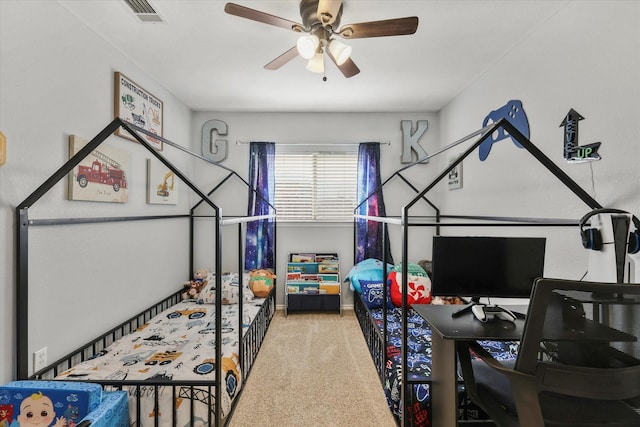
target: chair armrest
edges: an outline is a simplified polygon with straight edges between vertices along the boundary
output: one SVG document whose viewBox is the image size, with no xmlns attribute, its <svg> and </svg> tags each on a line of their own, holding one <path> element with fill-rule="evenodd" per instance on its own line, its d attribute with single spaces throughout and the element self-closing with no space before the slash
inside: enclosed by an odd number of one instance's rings
<svg viewBox="0 0 640 427">
<path fill-rule="evenodd" d="M 473 371 L 470 352 L 472 351 L 480 360 L 495 370 L 509 377 L 511 375 L 516 374 L 511 368 L 506 366 L 492 356 L 488 351 L 475 341 L 470 341 L 466 342 L 457 342 L 457 351 L 459 360 L 465 380 L 465 386 L 472 389 L 477 392 L 475 376 Z"/>
<path fill-rule="evenodd" d="M 469 342 L 468 347 L 475 355 L 485 363 L 494 369 L 497 370 L 506 375 L 519 374 L 511 368 L 506 366 L 499 361 L 494 358 L 488 351 L 477 342 L 473 341 L 474 342 Z"/>
<path fill-rule="evenodd" d="M 476 342 L 471 342 L 457 343 L 458 355 L 462 369 L 467 390 L 472 399 L 477 402 L 481 402 L 486 399 L 479 392 L 473 370 L 470 352 L 471 351 L 484 363 L 497 372 L 506 376 L 511 386 L 513 398 L 517 410 L 520 427 L 538 427 L 544 425 L 542 414 L 538 398 L 535 375 L 530 375 L 522 372 L 516 371 L 497 360 L 485 349 Z"/>
</svg>

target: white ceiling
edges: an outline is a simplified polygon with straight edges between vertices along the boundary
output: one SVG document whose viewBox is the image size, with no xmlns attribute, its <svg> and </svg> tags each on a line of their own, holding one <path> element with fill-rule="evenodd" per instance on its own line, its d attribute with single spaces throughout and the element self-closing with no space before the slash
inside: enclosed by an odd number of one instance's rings
<svg viewBox="0 0 640 427">
<path fill-rule="evenodd" d="M 299 56 L 276 71 L 265 70 L 263 66 L 295 45 L 298 35 L 292 31 L 226 14 L 223 0 L 147 0 L 166 22 L 154 24 L 141 22 L 122 0 L 60 0 L 62 4 L 80 20 L 127 56 L 147 74 L 195 111 L 366 112 L 438 111 L 525 39 L 550 17 L 567 4 L 567 0 L 345 0 L 341 25 L 417 15 L 419 22 L 417 32 L 412 35 L 347 40 L 353 49 L 351 58 L 362 71 L 347 80 L 331 62 L 326 65 L 327 81 L 305 69 L 305 61 Z M 235 0 L 237 4 L 301 23 L 298 0 Z"/>
</svg>

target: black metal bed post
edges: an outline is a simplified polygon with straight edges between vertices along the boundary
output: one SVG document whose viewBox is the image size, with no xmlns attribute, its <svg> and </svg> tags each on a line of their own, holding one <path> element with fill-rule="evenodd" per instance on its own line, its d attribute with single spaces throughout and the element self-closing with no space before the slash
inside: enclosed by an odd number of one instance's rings
<svg viewBox="0 0 640 427">
<path fill-rule="evenodd" d="M 388 325 L 387 314 L 388 307 L 387 306 L 388 296 L 389 290 L 387 284 L 388 271 L 389 247 L 387 244 L 387 223 L 382 221 L 383 247 L 383 264 L 382 268 L 383 276 L 382 284 L 383 290 L 383 332 L 382 337 L 383 341 L 382 350 L 383 363 L 382 368 L 382 376 L 381 380 L 384 385 L 385 371 L 387 364 L 388 355 L 386 350 L 387 342 Z"/>
<path fill-rule="evenodd" d="M 195 208 L 190 208 L 189 225 L 189 266 L 190 264 L 189 274 L 192 274 L 195 270 L 195 247 L 194 249 L 195 243 Z"/>
<path fill-rule="evenodd" d="M 243 249 L 242 226 L 242 222 L 239 222 L 237 230 L 238 236 L 238 280 L 239 292 L 238 296 L 239 326 L 238 336 L 239 350 L 239 358 L 241 374 L 241 378 L 239 378 L 243 385 L 247 374 L 244 369 L 245 361 L 243 347 L 243 302 L 244 282 L 243 284 L 244 274 Z"/>
<path fill-rule="evenodd" d="M 70 219 L 56 220 L 43 220 L 33 221 L 29 220 L 28 209 L 62 179 L 66 177 L 76 166 L 120 127 L 126 130 L 139 143 L 168 168 L 202 199 L 206 199 L 207 203 L 217 212 L 219 208 L 214 204 L 183 174 L 171 163 L 154 149 L 150 144 L 145 141 L 125 122 L 119 118 L 115 118 L 100 132 L 74 155 L 22 202 L 16 206 L 16 230 L 17 236 L 16 243 L 17 247 L 16 256 L 16 307 L 18 311 L 16 325 L 16 355 L 17 379 L 26 379 L 29 375 L 28 334 L 29 330 L 28 299 L 28 235 L 29 224 L 41 223 L 45 225 L 60 224 L 71 224 L 83 222 L 103 222 L 160 218 L 166 216 L 97 218 L 86 221 Z M 178 146 L 156 135 L 150 134 L 152 136 L 163 140 L 174 146 Z M 182 148 L 182 150 L 194 155 L 194 154 Z"/>
<path fill-rule="evenodd" d="M 50 177 L 42 184 L 21 203 L 16 208 L 17 222 L 16 226 L 17 237 L 16 242 L 17 246 L 16 255 L 16 292 L 18 315 L 16 326 L 16 346 L 17 358 L 16 362 L 17 372 L 17 379 L 27 379 L 29 370 L 28 343 L 29 330 L 28 319 L 28 235 L 29 224 L 28 209 L 53 187 L 56 183 L 65 177 L 78 164 L 119 127 L 121 123 L 121 119 L 115 119 L 83 147 Z"/>
<path fill-rule="evenodd" d="M 408 281 L 408 245 L 409 209 L 416 204 L 418 200 L 423 199 L 424 195 L 439 182 L 454 168 L 486 139 L 490 136 L 493 130 L 486 132 L 469 148 L 460 156 L 449 165 L 426 189 L 422 191 L 412 200 L 402 208 L 402 216 L 401 220 L 402 228 L 402 281 L 401 285 L 402 301 L 402 324 L 401 367 L 401 380 L 402 384 L 401 391 L 401 425 L 404 427 L 408 425 L 407 404 L 406 398 L 409 385 L 407 382 L 408 377 L 407 372 L 408 368 L 406 357 L 408 341 L 407 303 Z M 482 132 L 480 130 L 469 136 L 460 140 L 456 144 L 464 141 Z M 432 157 L 444 151 L 442 150 L 431 156 Z"/>
<path fill-rule="evenodd" d="M 408 282 L 408 247 L 409 209 L 416 204 L 418 200 L 423 199 L 426 193 L 429 191 L 449 173 L 454 168 L 460 163 L 497 129 L 504 120 L 502 119 L 491 126 L 486 127 L 467 136 L 435 153 L 427 158 L 434 157 L 454 146 L 459 144 L 477 135 L 483 135 L 475 142 L 460 156 L 455 160 L 422 191 L 402 209 L 402 216 L 401 220 L 402 226 L 403 243 L 402 248 L 402 281 L 401 285 L 402 301 L 402 328 L 401 367 L 401 404 L 402 408 L 401 415 L 401 425 L 404 427 L 408 425 L 407 391 L 409 386 L 408 381 L 408 366 L 406 357 L 408 342 L 407 302 Z"/>
<path fill-rule="evenodd" d="M 408 217 L 408 208 L 403 207 L 401 222 L 402 224 L 402 263 L 401 267 L 402 275 L 402 326 L 401 365 L 401 420 L 402 426 L 408 426 L 407 391 L 409 386 L 408 382 L 407 363 L 406 357 L 408 352 L 407 350 L 408 336 L 407 307 L 408 299 L 407 295 L 408 285 Z"/>
<path fill-rule="evenodd" d="M 215 373 L 215 413 L 216 417 L 215 426 L 222 426 L 222 421 L 221 398 L 222 380 L 222 323 L 221 307 L 222 299 L 222 244 L 221 223 L 220 211 L 216 211 L 215 224 L 215 234 L 217 237 L 215 240 L 215 271 L 216 293 L 216 313 L 215 320 L 216 324 L 215 335 L 216 344 L 215 359 L 216 372 Z"/>
<path fill-rule="evenodd" d="M 216 274 L 215 278 L 216 282 L 216 303 L 221 302 L 221 276 L 222 256 L 221 252 L 222 248 L 222 236 L 220 232 L 221 221 L 220 210 L 209 198 L 196 187 L 191 185 L 189 180 L 169 162 L 162 156 L 150 147 L 152 154 L 168 167 L 184 182 L 188 185 L 197 193 L 199 197 L 213 209 L 215 213 L 215 262 Z M 216 426 L 222 425 L 222 413 L 220 403 L 221 403 L 222 373 L 222 344 L 222 322 L 221 309 L 216 309 L 216 379 L 215 398 Z M 130 128 L 128 124 L 122 122 L 122 126 L 139 142 L 148 147 L 148 144 L 139 135 Z M 184 151 L 188 150 L 176 144 L 169 144 Z M 148 133 L 142 129 L 136 127 L 137 130 Z M 198 156 L 188 151 L 191 154 L 197 157 Z M 220 165 L 217 166 L 227 169 Z"/>
<path fill-rule="evenodd" d="M 460 156 L 453 162 L 412 200 L 403 207 L 403 240 L 402 291 L 403 309 L 402 342 L 402 380 L 403 386 L 401 390 L 402 414 L 401 422 L 403 427 L 407 425 L 406 397 L 407 363 L 405 356 L 407 346 L 406 311 L 406 301 L 408 286 L 407 268 L 408 238 L 408 223 L 409 209 L 438 183 L 448 175 L 450 171 L 460 163 L 496 130 L 501 127 L 514 138 L 532 155 L 567 187 L 586 204 L 593 209 L 603 207 L 556 165 L 528 139 L 506 119 L 500 119 L 499 121 L 461 140 L 463 141 L 475 135 L 481 134 L 480 138 Z"/>
<path fill-rule="evenodd" d="M 353 263 L 354 267 L 356 265 L 357 257 L 357 224 L 358 218 L 354 215 L 356 215 L 356 212 L 354 208 L 353 227 L 352 233 L 353 243 Z"/>
<path fill-rule="evenodd" d="M 16 210 L 18 218 L 17 229 L 17 246 L 16 255 L 17 265 L 16 272 L 17 276 L 16 285 L 16 297 L 17 305 L 15 337 L 17 348 L 17 379 L 22 380 L 28 378 L 28 357 L 24 357 L 28 352 L 28 253 L 27 249 L 29 229 L 28 208 L 21 208 Z"/>
<path fill-rule="evenodd" d="M 273 223 L 271 227 L 270 227 L 273 231 L 273 260 L 272 258 L 273 266 L 273 270 L 275 276 L 276 274 L 276 268 L 277 262 L 276 257 L 278 253 L 277 248 L 277 213 L 274 207 L 273 209 L 273 219 L 272 217 Z M 274 279 L 274 292 L 275 292 L 277 276 Z"/>
<path fill-rule="evenodd" d="M 273 311 L 275 314 L 275 309 L 277 290 L 277 271 L 276 267 L 277 263 L 277 253 L 278 255 L 277 246 L 277 213 L 274 207 L 273 210 L 273 223 L 269 230 L 273 230 L 273 252 L 272 259 L 273 267 L 272 265 L 274 275 L 273 282 L 273 289 L 271 292 L 273 299 Z"/>
<path fill-rule="evenodd" d="M 215 211 L 215 238 L 216 298 L 217 305 L 221 303 L 221 276 L 222 256 L 221 252 L 222 248 L 222 235 L 220 231 L 221 222 L 222 220 L 219 207 L 212 202 L 207 195 L 203 193 L 196 187 L 190 183 L 190 181 L 167 160 L 157 152 L 133 130 L 125 122 L 121 122 L 122 126 L 139 142 L 148 147 L 154 156 L 169 168 L 184 182 L 206 203 Z M 221 394 L 222 382 L 222 348 L 222 322 L 221 309 L 216 309 L 216 357 L 215 402 L 216 426 L 222 426 Z M 171 145 L 188 152 L 194 156 L 199 157 L 176 144 L 171 143 Z M 147 133 L 143 129 L 143 133 Z"/>
</svg>

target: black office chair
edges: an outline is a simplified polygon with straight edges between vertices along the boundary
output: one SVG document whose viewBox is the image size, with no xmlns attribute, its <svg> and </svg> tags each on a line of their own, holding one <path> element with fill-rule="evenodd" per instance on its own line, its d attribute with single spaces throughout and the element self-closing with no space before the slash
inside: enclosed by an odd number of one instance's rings
<svg viewBox="0 0 640 427">
<path fill-rule="evenodd" d="M 640 346 L 638 342 L 638 331 L 640 327 L 640 285 L 628 285 L 571 281 L 552 279 L 538 279 L 534 285 L 517 359 L 508 365 L 497 361 L 476 342 L 459 343 L 457 349 L 466 389 L 470 397 L 499 427 L 508 426 L 640 426 Z"/>
</svg>

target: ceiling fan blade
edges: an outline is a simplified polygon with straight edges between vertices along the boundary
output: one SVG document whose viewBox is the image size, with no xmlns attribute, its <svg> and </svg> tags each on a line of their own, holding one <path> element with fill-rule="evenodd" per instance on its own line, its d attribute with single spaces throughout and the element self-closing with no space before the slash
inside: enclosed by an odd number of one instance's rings
<svg viewBox="0 0 640 427">
<path fill-rule="evenodd" d="M 347 39 L 404 35 L 412 34 L 416 32 L 418 25 L 418 17 L 410 17 L 351 24 L 344 25 L 337 34 Z"/>
<path fill-rule="evenodd" d="M 349 78 L 354 76 L 360 72 L 360 70 L 357 66 L 352 60 L 350 57 L 342 65 L 338 65 L 335 58 L 327 48 L 326 52 L 329 57 L 336 65 L 345 77 Z"/>
<path fill-rule="evenodd" d="M 301 26 L 301 24 L 276 16 L 233 3 L 227 3 L 224 9 L 226 13 L 240 17 L 271 25 L 287 29 L 292 30 L 294 26 Z"/>
<path fill-rule="evenodd" d="M 265 69 L 272 70 L 277 70 L 291 60 L 298 56 L 298 51 L 296 45 L 290 49 L 276 58 L 272 61 L 264 66 Z"/>
<path fill-rule="evenodd" d="M 320 23 L 324 26 L 333 24 L 339 16 L 341 10 L 342 4 L 342 0 L 319 0 L 317 8 L 317 18 Z"/>
</svg>

